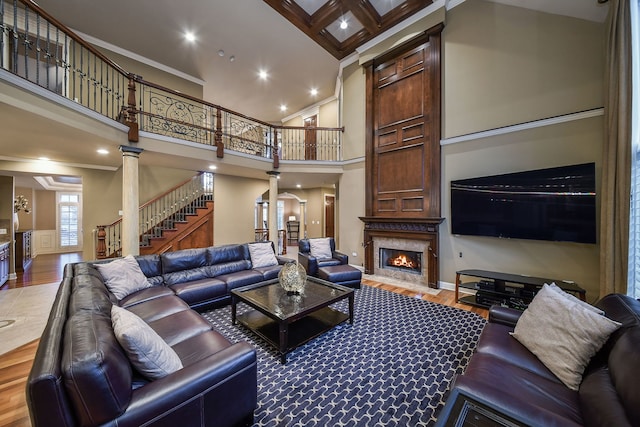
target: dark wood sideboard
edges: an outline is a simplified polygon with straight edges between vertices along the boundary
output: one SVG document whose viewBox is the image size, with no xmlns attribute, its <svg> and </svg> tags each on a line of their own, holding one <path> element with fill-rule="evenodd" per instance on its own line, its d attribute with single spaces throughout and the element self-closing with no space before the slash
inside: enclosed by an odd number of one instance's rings
<svg viewBox="0 0 640 427">
<path fill-rule="evenodd" d="M 19 231 L 15 233 L 16 243 L 16 255 L 15 259 L 16 265 L 15 267 L 16 271 L 27 271 L 31 265 L 32 261 L 32 230 L 26 230 L 24 231 Z"/>
</svg>

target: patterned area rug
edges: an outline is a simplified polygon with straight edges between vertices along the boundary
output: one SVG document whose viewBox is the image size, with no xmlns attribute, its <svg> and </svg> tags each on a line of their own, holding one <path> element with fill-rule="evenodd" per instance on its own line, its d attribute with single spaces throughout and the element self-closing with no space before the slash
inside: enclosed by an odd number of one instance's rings
<svg viewBox="0 0 640 427">
<path fill-rule="evenodd" d="M 216 329 L 232 341 L 248 341 L 258 350 L 258 406 L 255 412 L 255 426 L 283 427 L 288 426 L 432 426 L 444 404 L 447 391 L 453 378 L 462 373 L 472 354 L 485 321 L 482 317 L 470 312 L 401 295 L 380 289 L 364 286 L 355 293 L 355 324 L 344 323 L 288 354 L 286 365 L 282 365 L 275 351 L 244 327 L 231 325 L 231 308 L 227 307 L 203 313 Z M 332 306 L 348 313 L 345 300 Z M 239 314 L 249 309 L 245 304 L 238 304 Z"/>
</svg>

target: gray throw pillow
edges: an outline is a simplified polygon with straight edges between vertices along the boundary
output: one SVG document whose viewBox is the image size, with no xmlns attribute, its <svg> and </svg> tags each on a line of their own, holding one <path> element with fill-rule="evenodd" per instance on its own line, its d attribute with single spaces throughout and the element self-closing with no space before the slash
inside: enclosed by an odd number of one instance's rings
<svg viewBox="0 0 640 427">
<path fill-rule="evenodd" d="M 332 258 L 332 254 L 330 244 L 330 238 L 316 238 L 312 239 L 309 239 L 310 249 L 310 255 L 318 259 L 328 259 Z"/>
<path fill-rule="evenodd" d="M 252 243 L 248 245 L 252 264 L 253 268 L 273 266 L 278 265 L 278 261 L 274 253 L 272 246 L 270 242 L 265 242 L 263 243 Z"/>
<path fill-rule="evenodd" d="M 561 381 L 569 388 L 573 390 L 578 390 L 584 370 L 591 359 L 604 344 L 612 333 L 618 329 L 621 324 L 585 308 L 551 289 L 546 283 L 519 318 L 512 336 L 525 346 L 532 353 Z"/>
<path fill-rule="evenodd" d="M 104 279 L 107 287 L 116 298 L 120 300 L 134 292 L 152 286 L 147 279 L 134 257 L 130 255 L 123 258 L 114 260 L 110 262 L 101 264 L 94 264 Z"/>
<path fill-rule="evenodd" d="M 598 314 L 603 315 L 605 314 L 604 311 L 579 299 L 573 295 L 568 293 L 564 291 L 558 286 L 554 282 L 548 285 L 552 290 L 558 292 L 562 296 L 578 304 L 584 308 L 592 311 Z"/>
<path fill-rule="evenodd" d="M 124 350 L 135 369 L 150 380 L 158 379 L 178 370 L 183 367 L 181 361 L 175 352 L 154 330 L 139 317 L 126 309 L 113 305 L 111 312 L 112 324 L 116 338 Z"/>
</svg>

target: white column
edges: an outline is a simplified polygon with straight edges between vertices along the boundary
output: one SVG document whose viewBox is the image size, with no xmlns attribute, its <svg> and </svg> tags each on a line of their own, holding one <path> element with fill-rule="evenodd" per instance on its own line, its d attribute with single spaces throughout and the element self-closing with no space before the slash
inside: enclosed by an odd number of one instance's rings
<svg viewBox="0 0 640 427">
<path fill-rule="evenodd" d="M 299 235 L 303 238 L 307 238 L 306 229 L 306 200 L 304 201 L 300 201 L 300 226 Z"/>
<path fill-rule="evenodd" d="M 273 171 L 266 172 L 269 176 L 269 194 L 268 217 L 269 238 L 274 244 L 277 253 L 279 253 L 277 218 L 277 208 L 278 186 L 278 178 L 279 172 Z"/>
<path fill-rule="evenodd" d="M 127 146 L 121 145 L 120 149 L 123 158 L 122 207 L 121 246 L 123 256 L 130 255 L 139 255 L 139 193 L 138 170 L 138 158 L 143 149 L 131 146 Z"/>
</svg>

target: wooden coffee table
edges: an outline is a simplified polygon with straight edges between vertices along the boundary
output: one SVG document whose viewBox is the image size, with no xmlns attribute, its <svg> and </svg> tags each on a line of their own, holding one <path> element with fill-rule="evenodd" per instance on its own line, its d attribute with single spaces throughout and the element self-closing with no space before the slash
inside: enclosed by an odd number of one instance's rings
<svg viewBox="0 0 640 427">
<path fill-rule="evenodd" d="M 280 285 L 278 279 L 271 280 L 248 286 L 237 288 L 231 291 L 232 303 L 232 324 L 239 322 L 278 350 L 282 364 L 286 363 L 286 354 L 296 348 L 347 320 L 352 324 L 354 319 L 354 290 L 309 276 L 304 291 L 299 295 L 289 295 Z M 344 313 L 328 306 L 344 299 L 348 299 L 349 313 Z M 237 302 L 242 302 L 255 309 L 237 316 Z"/>
</svg>

